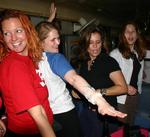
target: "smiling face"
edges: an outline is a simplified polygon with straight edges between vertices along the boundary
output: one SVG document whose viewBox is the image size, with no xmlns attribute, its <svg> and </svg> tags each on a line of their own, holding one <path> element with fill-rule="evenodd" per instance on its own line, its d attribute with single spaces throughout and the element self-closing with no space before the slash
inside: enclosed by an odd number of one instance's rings
<svg viewBox="0 0 150 137">
<path fill-rule="evenodd" d="M 52 29 L 48 34 L 46 39 L 44 39 L 42 43 L 44 50 L 45 51 L 53 53 L 58 53 L 59 51 L 60 38 L 59 35 L 58 31 L 56 29 Z"/>
<path fill-rule="evenodd" d="M 91 59 L 94 59 L 100 54 L 102 45 L 101 35 L 97 32 L 93 32 L 95 33 L 92 33 L 90 38 L 90 42 L 89 46 L 87 50 Z"/>
<path fill-rule="evenodd" d="M 21 55 L 26 56 L 28 55 L 27 40 L 26 34 L 24 29 L 21 23 L 18 18 L 11 18 L 4 20 L 2 23 L 2 28 L 3 32 L 4 40 L 6 44 L 10 50 L 16 52 Z"/>
<path fill-rule="evenodd" d="M 133 47 L 137 39 L 137 34 L 136 29 L 132 24 L 128 24 L 125 29 L 124 36 L 125 37 L 127 42 L 130 47 Z"/>
</svg>

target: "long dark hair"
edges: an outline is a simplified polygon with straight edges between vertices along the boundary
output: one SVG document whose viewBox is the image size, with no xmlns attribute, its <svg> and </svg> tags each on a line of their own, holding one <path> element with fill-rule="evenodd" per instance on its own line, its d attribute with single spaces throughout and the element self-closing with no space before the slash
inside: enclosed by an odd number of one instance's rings
<svg viewBox="0 0 150 137">
<path fill-rule="evenodd" d="M 142 38 L 142 37 L 139 32 L 138 25 L 133 21 L 129 21 L 127 22 L 122 26 L 122 30 L 119 36 L 119 41 L 118 48 L 121 53 L 122 54 L 124 58 L 128 59 L 130 58 L 131 52 L 130 48 L 124 35 L 127 25 L 133 25 L 135 28 L 137 35 L 137 39 L 135 43 L 134 50 L 137 52 L 139 60 L 143 60 L 146 52 L 145 51 L 145 47 L 144 42 Z"/>
<path fill-rule="evenodd" d="M 81 51 L 79 55 L 80 55 L 80 60 L 82 61 L 86 61 L 90 60 L 90 58 L 89 54 L 87 50 L 90 44 L 90 40 L 92 33 L 99 33 L 100 37 L 101 35 L 102 45 L 103 48 L 104 44 L 104 35 L 103 35 L 104 33 L 102 29 L 97 27 L 98 26 L 93 25 L 88 27 L 81 33 L 79 44 L 81 48 L 80 47 Z"/>
</svg>

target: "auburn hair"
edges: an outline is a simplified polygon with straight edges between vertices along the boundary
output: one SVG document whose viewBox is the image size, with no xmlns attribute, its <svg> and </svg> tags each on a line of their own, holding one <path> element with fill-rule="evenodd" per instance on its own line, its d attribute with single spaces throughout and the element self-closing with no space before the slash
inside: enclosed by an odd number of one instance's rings
<svg viewBox="0 0 150 137">
<path fill-rule="evenodd" d="M 3 40 L 3 36 L 1 32 L 0 33 L 0 63 L 3 57 L 4 57 L 7 52 L 7 48 L 6 50 L 5 45 Z"/>
<path fill-rule="evenodd" d="M 38 36 L 36 31 L 28 16 L 22 11 L 16 10 L 4 10 L 1 15 L 0 24 L 0 29 L 2 34 L 3 34 L 2 26 L 2 22 L 8 19 L 13 18 L 17 18 L 21 23 L 23 28 L 24 28 L 26 35 L 28 43 L 27 44 L 29 57 L 32 59 L 35 64 L 36 64 L 41 60 L 42 56 L 42 50 L 43 52 L 42 46 L 38 45 L 40 44 Z M 7 47 L 4 42 L 4 45 L 2 47 L 3 49 L 1 50 L 2 52 L 0 56 L 1 56 L 0 59 L 2 59 L 9 51 Z M 3 36 L 2 35 L 2 40 L 3 40 Z"/>
</svg>

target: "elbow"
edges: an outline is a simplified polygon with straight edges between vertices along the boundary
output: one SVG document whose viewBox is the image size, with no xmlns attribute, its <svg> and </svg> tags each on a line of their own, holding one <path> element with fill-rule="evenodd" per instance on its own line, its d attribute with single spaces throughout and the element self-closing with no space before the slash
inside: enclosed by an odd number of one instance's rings
<svg viewBox="0 0 150 137">
<path fill-rule="evenodd" d="M 71 75 L 73 76 L 69 76 L 71 77 L 67 80 L 69 84 L 73 86 L 75 88 L 76 87 L 77 79 L 78 79 L 76 75 Z"/>
<path fill-rule="evenodd" d="M 74 82 L 75 84 L 77 74 L 76 73 L 74 70 L 72 70 L 68 71 L 65 75 L 64 78 L 70 85 L 74 86 Z"/>
</svg>

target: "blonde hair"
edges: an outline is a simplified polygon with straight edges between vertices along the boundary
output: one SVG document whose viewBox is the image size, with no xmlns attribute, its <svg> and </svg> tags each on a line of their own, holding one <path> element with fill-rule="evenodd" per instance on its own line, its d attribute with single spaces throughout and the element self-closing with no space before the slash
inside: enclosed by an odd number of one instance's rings
<svg viewBox="0 0 150 137">
<path fill-rule="evenodd" d="M 53 23 L 47 21 L 43 21 L 41 22 L 38 24 L 37 24 L 36 28 L 38 35 L 39 38 L 41 42 L 47 38 L 49 33 L 50 32 L 55 29 L 59 34 L 60 36 L 60 32 L 57 26 Z"/>
</svg>

